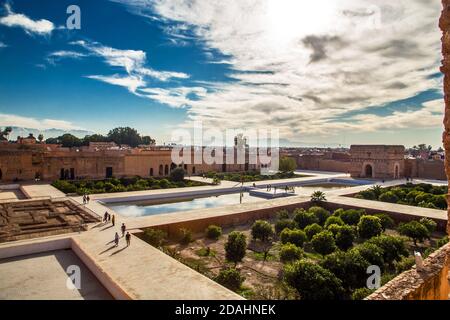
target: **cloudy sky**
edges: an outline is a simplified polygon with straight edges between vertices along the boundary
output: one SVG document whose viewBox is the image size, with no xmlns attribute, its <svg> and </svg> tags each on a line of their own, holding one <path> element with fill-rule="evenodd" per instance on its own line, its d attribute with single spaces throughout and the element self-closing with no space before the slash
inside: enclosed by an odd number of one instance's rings
<svg viewBox="0 0 450 320">
<path fill-rule="evenodd" d="M 411 146 L 420 142 L 440 146 L 443 104 L 442 99 L 442 77 L 439 71 L 440 59 L 440 32 L 437 25 L 441 8 L 439 0 L 321 0 L 309 1 L 287 0 L 132 0 L 60 1 L 2 0 L 0 10 L 0 126 L 11 125 L 34 128 L 83 129 L 104 133 L 114 126 L 132 126 L 162 142 L 169 142 L 173 129 L 190 126 L 194 121 L 202 121 L 204 127 L 219 128 L 277 128 L 282 139 L 292 144 L 347 145 L 354 143 L 398 143 Z M 75 4 L 81 8 L 81 30 L 70 30 L 66 28 L 67 6 Z"/>
</svg>

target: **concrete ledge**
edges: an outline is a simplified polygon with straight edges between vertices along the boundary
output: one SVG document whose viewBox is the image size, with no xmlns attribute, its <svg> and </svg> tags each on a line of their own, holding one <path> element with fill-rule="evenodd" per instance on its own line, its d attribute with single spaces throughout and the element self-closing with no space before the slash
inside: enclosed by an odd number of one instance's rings
<svg viewBox="0 0 450 320">
<path fill-rule="evenodd" d="M 132 300 L 133 298 L 99 266 L 92 257 L 83 250 L 80 244 L 76 239 L 72 238 L 71 241 L 71 249 L 94 275 L 97 279 L 108 291 L 115 299 L 120 300 Z"/>
<path fill-rule="evenodd" d="M 61 237 L 54 239 L 45 238 L 21 241 L 17 242 L 2 244 L 0 247 L 0 259 L 8 258 L 33 254 L 51 251 L 71 248 L 71 237 L 66 234 L 62 239 Z"/>
</svg>

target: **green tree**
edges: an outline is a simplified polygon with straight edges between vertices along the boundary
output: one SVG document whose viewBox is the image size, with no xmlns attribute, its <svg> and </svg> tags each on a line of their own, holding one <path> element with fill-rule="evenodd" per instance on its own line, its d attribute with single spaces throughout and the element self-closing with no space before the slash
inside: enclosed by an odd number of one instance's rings
<svg viewBox="0 0 450 320">
<path fill-rule="evenodd" d="M 381 234 L 383 230 L 381 223 L 381 220 L 377 217 L 366 215 L 362 216 L 357 226 L 358 232 L 361 238 L 368 239 L 377 236 Z"/>
<path fill-rule="evenodd" d="M 304 260 L 299 260 L 299 261 L 286 265 L 284 271 L 284 279 L 289 285 L 296 289 L 302 300 L 325 300 L 342 299 L 344 291 L 342 285 L 342 281 L 338 279 L 335 275 L 328 270 L 312 262 Z"/>
<path fill-rule="evenodd" d="M 214 225 L 210 225 L 206 228 L 205 232 L 208 239 L 212 239 L 215 240 L 219 239 L 222 234 L 222 228 L 218 226 Z"/>
<path fill-rule="evenodd" d="M 364 210 L 348 209 L 350 210 L 345 210 L 340 213 L 339 216 L 345 224 L 352 225 L 357 225 L 360 219 L 361 215 L 365 214 L 364 213 Z"/>
<path fill-rule="evenodd" d="M 256 220 L 252 226 L 251 230 L 252 238 L 255 240 L 268 241 L 270 237 L 272 237 L 274 233 L 273 229 L 270 223 L 266 221 L 262 220 Z"/>
<path fill-rule="evenodd" d="M 331 215 L 329 211 L 321 207 L 317 206 L 314 206 L 310 208 L 309 207 L 308 212 L 315 214 L 319 221 L 319 225 L 323 225 L 327 219 Z"/>
<path fill-rule="evenodd" d="M 228 269 L 221 270 L 218 275 L 215 279 L 215 281 L 227 288 L 233 291 L 237 291 L 241 286 L 245 279 L 236 268 L 226 268 Z"/>
<path fill-rule="evenodd" d="M 351 249 L 351 251 L 356 251 L 366 260 L 372 265 L 378 265 L 382 271 L 384 268 L 384 259 L 383 257 L 384 253 L 383 249 L 373 243 L 365 242 Z"/>
<path fill-rule="evenodd" d="M 430 237 L 430 233 L 429 231 L 424 225 L 417 221 L 411 221 L 407 223 L 401 223 L 398 228 L 399 233 L 412 239 L 415 245 L 417 245 L 417 241 L 422 242 Z"/>
<path fill-rule="evenodd" d="M 170 172 L 170 179 L 175 182 L 179 182 L 184 181 L 185 174 L 185 170 L 183 168 L 179 167 L 178 167 L 174 169 Z"/>
<path fill-rule="evenodd" d="M 339 230 L 336 235 L 335 237 L 335 241 L 338 248 L 345 251 L 352 247 L 355 239 L 355 233 L 354 229 L 350 226 L 344 225 L 345 226 L 340 226 Z"/>
<path fill-rule="evenodd" d="M 344 224 L 343 220 L 339 217 L 335 216 L 330 216 L 325 222 L 324 227 L 326 228 L 331 225 L 333 224 L 338 225 L 344 225 Z"/>
<path fill-rule="evenodd" d="M 44 135 L 42 133 L 38 135 L 38 140 L 41 144 L 42 143 L 44 139 Z"/>
<path fill-rule="evenodd" d="M 62 145 L 62 147 L 72 148 L 73 147 L 78 147 L 82 146 L 82 141 L 77 137 L 71 134 L 67 134 L 64 134 L 56 139 L 57 143 Z"/>
<path fill-rule="evenodd" d="M 374 244 L 383 250 L 383 258 L 384 262 L 390 265 L 395 261 L 400 261 L 403 256 L 408 256 L 409 253 L 406 247 L 404 239 L 400 237 L 385 235 L 383 234 L 376 237 L 373 237 L 366 242 Z"/>
<path fill-rule="evenodd" d="M 279 161 L 279 170 L 283 172 L 293 172 L 297 167 L 297 165 L 295 159 L 288 157 L 284 156 L 286 157 L 281 157 Z"/>
<path fill-rule="evenodd" d="M 317 217 L 314 213 L 305 211 L 302 207 L 301 209 L 296 209 L 294 212 L 294 220 L 297 224 L 299 228 L 303 229 L 310 224 L 319 223 L 319 219 Z"/>
<path fill-rule="evenodd" d="M 306 226 L 304 230 L 306 234 L 309 241 L 311 241 L 311 240 L 315 234 L 320 233 L 323 229 L 319 224 L 315 223 L 311 225 Z"/>
<path fill-rule="evenodd" d="M 306 241 L 307 237 L 304 231 L 297 229 L 292 230 L 288 229 L 284 229 L 280 234 L 280 239 L 283 244 L 291 243 L 301 248 Z"/>
<path fill-rule="evenodd" d="M 95 134 L 91 135 L 86 135 L 83 139 L 83 145 L 89 145 L 90 142 L 108 142 L 110 141 L 109 138 L 99 134 Z"/>
<path fill-rule="evenodd" d="M 363 300 L 375 291 L 374 289 L 369 289 L 365 287 L 361 288 L 359 288 L 354 291 L 351 296 L 351 299 L 354 300 Z"/>
<path fill-rule="evenodd" d="M 288 219 L 279 219 L 275 224 L 275 230 L 276 234 L 280 234 L 280 232 L 287 228 L 290 229 L 296 229 L 297 227 L 297 225 L 295 221 Z"/>
<path fill-rule="evenodd" d="M 314 250 L 318 253 L 324 255 L 330 254 L 336 250 L 336 246 L 333 234 L 329 231 L 323 231 L 313 236 L 311 243 Z"/>
<path fill-rule="evenodd" d="M 279 256 L 280 254 L 280 260 L 284 263 L 291 262 L 300 259 L 303 255 L 303 250 L 295 245 L 291 243 L 288 243 L 283 245 L 280 249 Z"/>
<path fill-rule="evenodd" d="M 142 140 L 136 129 L 135 129 L 128 127 L 119 127 L 113 129 L 109 131 L 108 136 L 109 139 L 117 144 L 122 145 L 128 145 L 132 147 L 136 147 L 141 144 L 142 144 Z"/>
<path fill-rule="evenodd" d="M 381 194 L 378 199 L 383 202 L 396 203 L 399 201 L 399 198 L 395 193 L 391 191 L 388 191 Z"/>
<path fill-rule="evenodd" d="M 433 220 L 428 218 L 421 218 L 419 222 L 424 226 L 426 227 L 430 234 L 431 234 L 435 231 L 437 227 L 437 223 Z"/>
<path fill-rule="evenodd" d="M 352 289 L 362 287 L 366 283 L 367 275 L 367 269 L 371 264 L 363 258 L 357 251 L 350 251 L 346 252 L 338 251 L 326 256 L 320 264 L 323 267 L 327 269 L 337 276 L 342 282 L 344 288 L 348 291 Z"/>
<path fill-rule="evenodd" d="M 227 242 L 225 244 L 225 251 L 227 260 L 235 263 L 235 265 L 243 259 L 245 255 L 247 247 L 246 236 L 242 232 L 234 231 L 229 234 Z"/>
<path fill-rule="evenodd" d="M 372 216 L 374 216 L 379 218 L 382 226 L 383 231 L 387 230 L 385 229 L 390 229 L 395 227 L 395 223 L 393 219 L 387 214 L 383 213 L 377 213 Z"/>
</svg>

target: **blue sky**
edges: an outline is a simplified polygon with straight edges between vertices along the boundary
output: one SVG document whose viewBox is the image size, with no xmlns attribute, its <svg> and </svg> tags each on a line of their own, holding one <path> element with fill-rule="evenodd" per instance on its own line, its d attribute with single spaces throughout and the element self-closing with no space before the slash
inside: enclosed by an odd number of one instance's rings
<svg viewBox="0 0 450 320">
<path fill-rule="evenodd" d="M 293 0 L 235 1 L 142 0 L 116 1 L 15 0 L 0 2 L 0 126 L 11 125 L 39 129 L 54 128 L 69 130 L 80 129 L 103 133 L 116 126 L 131 126 L 161 142 L 169 142 L 173 129 L 190 127 L 194 121 L 201 121 L 206 128 L 278 128 L 282 139 L 292 143 L 326 145 L 360 143 L 440 144 L 443 105 L 441 87 L 438 19 L 441 1 L 399 1 L 394 4 L 387 1 L 348 0 L 301 2 Z M 81 8 L 81 30 L 66 29 L 66 8 L 73 3 Z"/>
</svg>

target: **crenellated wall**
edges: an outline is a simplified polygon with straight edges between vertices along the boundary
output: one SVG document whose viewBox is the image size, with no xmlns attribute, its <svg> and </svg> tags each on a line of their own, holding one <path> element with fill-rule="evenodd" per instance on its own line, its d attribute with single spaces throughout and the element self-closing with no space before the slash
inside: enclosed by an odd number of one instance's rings
<svg viewBox="0 0 450 320">
<path fill-rule="evenodd" d="M 445 168 L 448 179 L 450 180 L 450 0 L 442 0 L 443 9 L 439 23 L 439 25 L 443 33 L 442 40 L 442 57 L 443 55 L 441 71 L 444 75 L 444 98 L 445 102 L 444 123 L 443 143 L 445 151 Z M 450 221 L 448 224 L 448 232 L 450 235 Z M 449 218 L 450 216 L 450 205 L 449 207 Z"/>
</svg>

